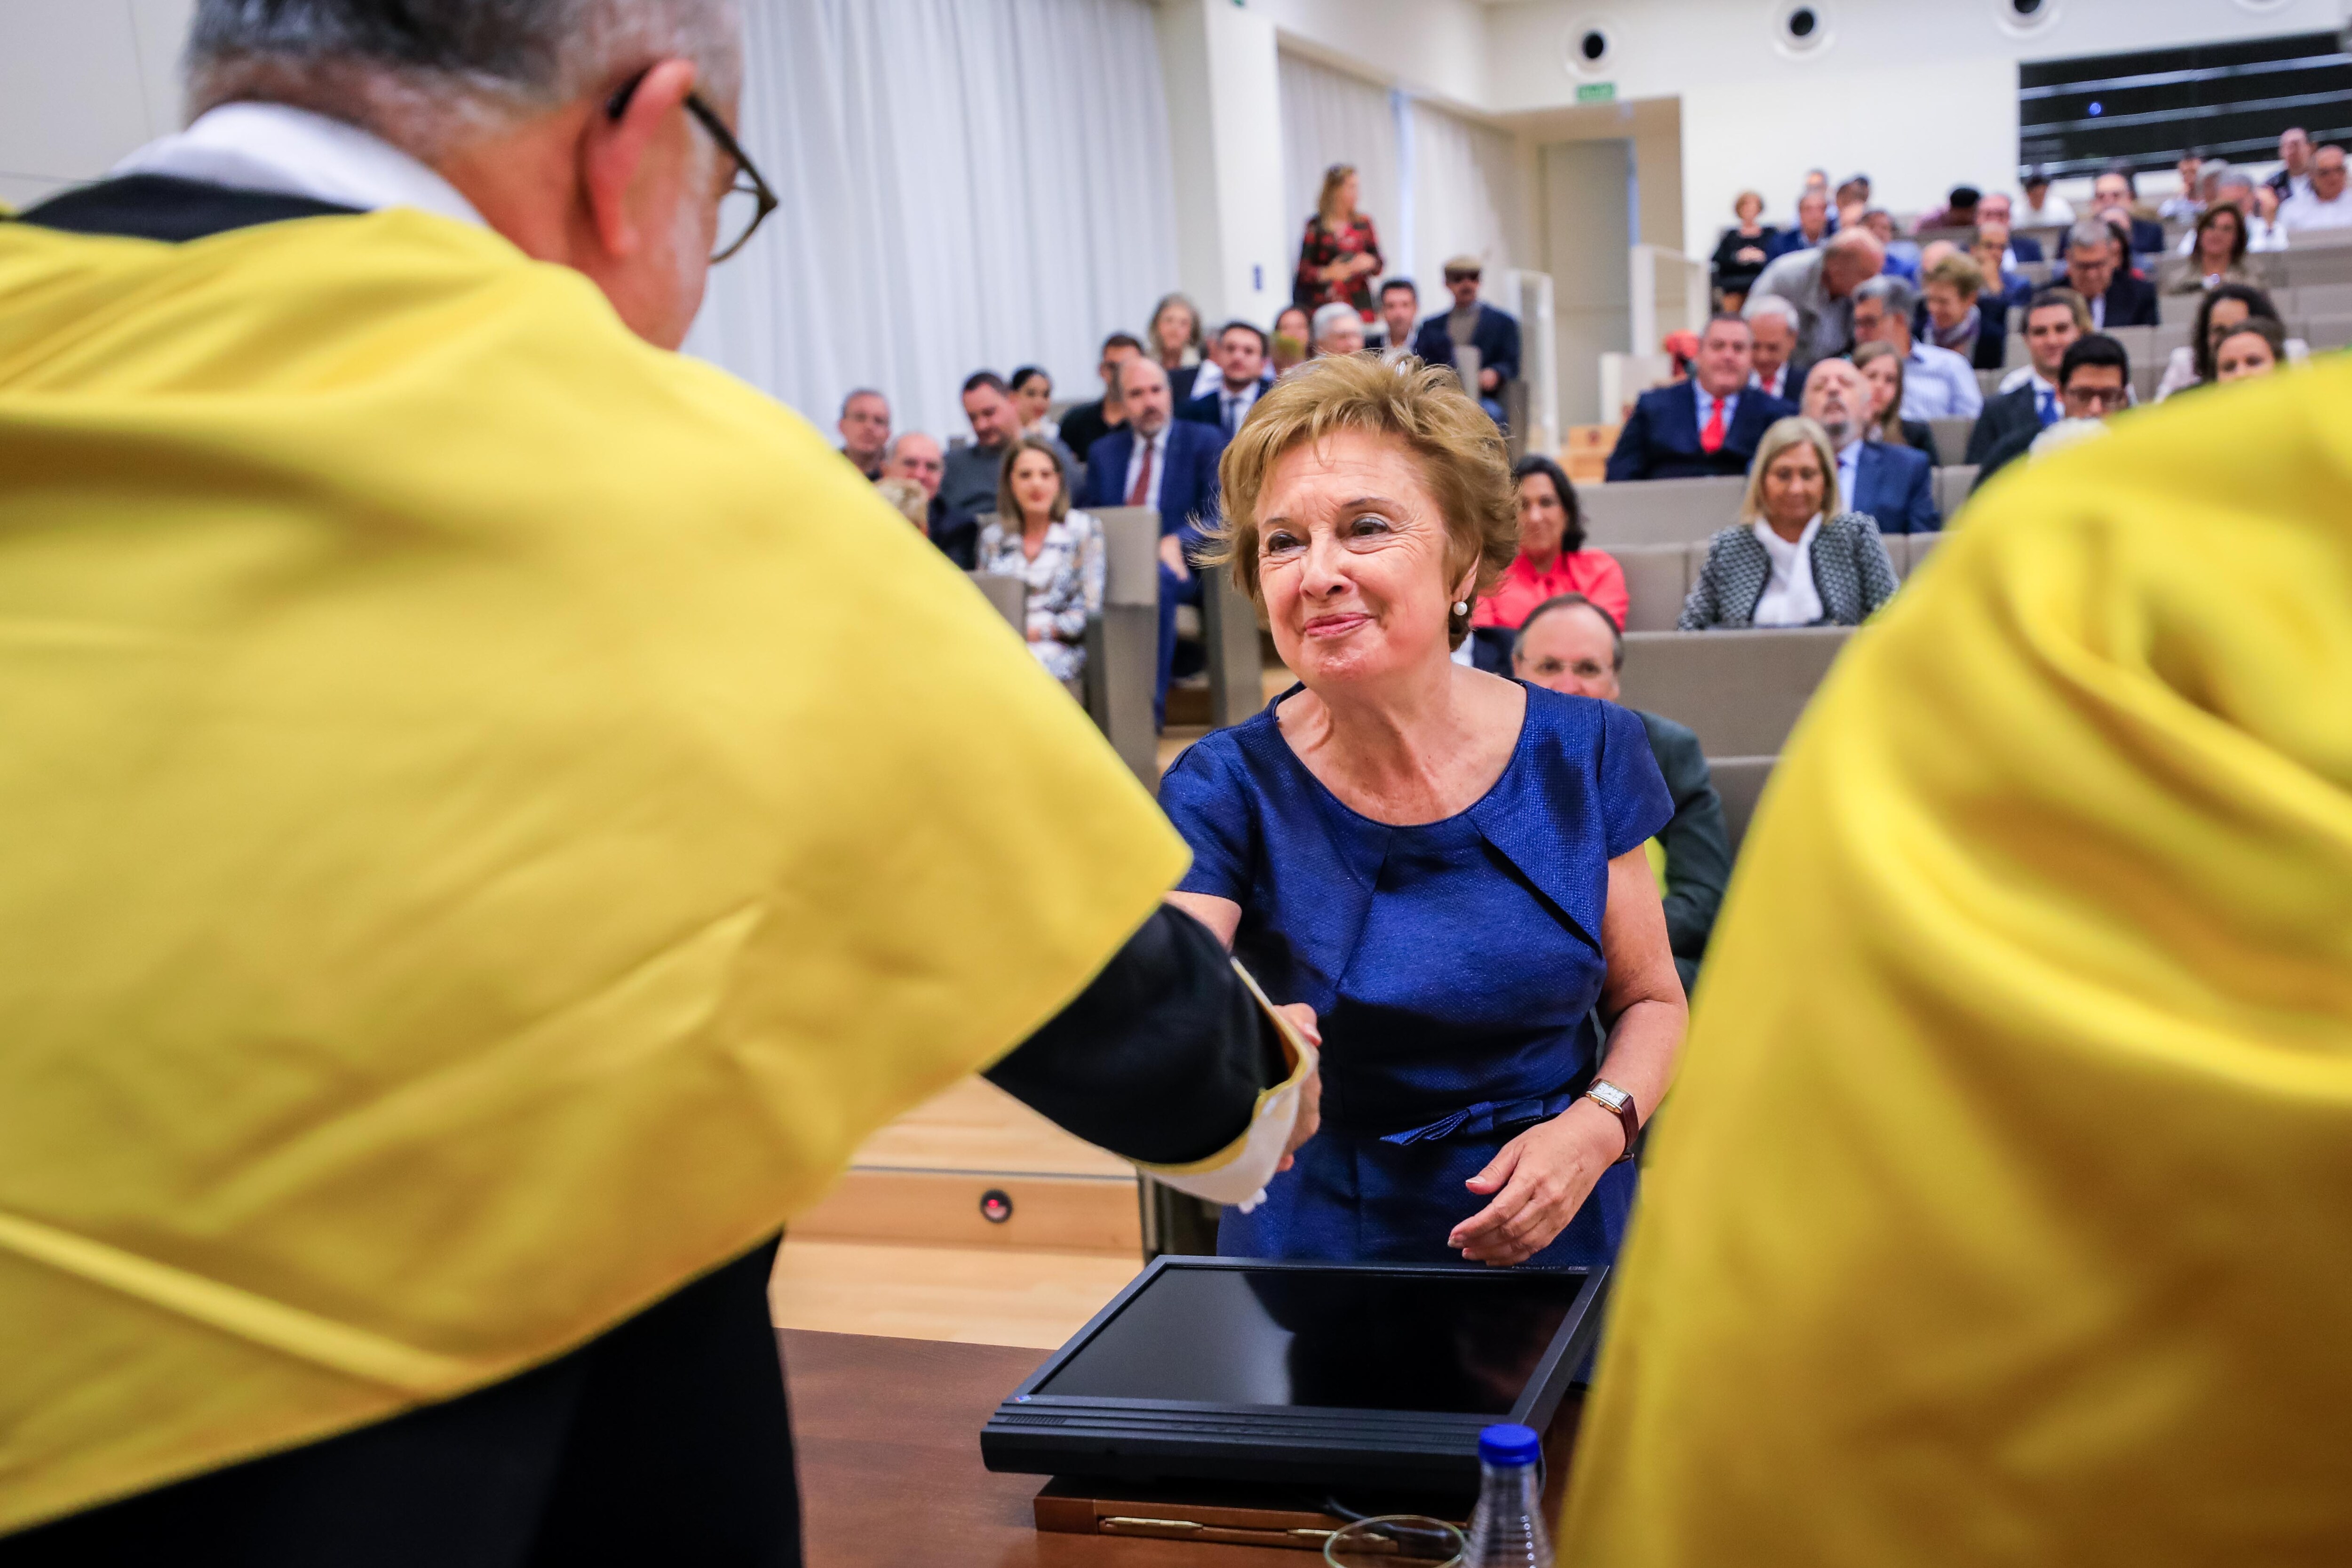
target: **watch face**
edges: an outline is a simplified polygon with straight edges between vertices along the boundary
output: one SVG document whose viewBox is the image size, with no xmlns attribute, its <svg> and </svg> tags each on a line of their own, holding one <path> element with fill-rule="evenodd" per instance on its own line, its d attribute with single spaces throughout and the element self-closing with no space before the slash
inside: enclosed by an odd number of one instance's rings
<svg viewBox="0 0 2352 1568">
<path fill-rule="evenodd" d="M 1627 1092 L 1612 1085 L 1598 1082 L 1588 1091 L 1590 1096 L 1612 1110 L 1622 1110 L 1631 1103 L 1631 1097 Z"/>
</svg>

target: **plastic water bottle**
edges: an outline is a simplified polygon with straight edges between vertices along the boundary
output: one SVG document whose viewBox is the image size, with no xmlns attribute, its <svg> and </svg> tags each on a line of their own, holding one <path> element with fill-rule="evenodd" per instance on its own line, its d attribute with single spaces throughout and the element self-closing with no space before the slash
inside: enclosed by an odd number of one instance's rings
<svg viewBox="0 0 2352 1568">
<path fill-rule="evenodd" d="M 1540 1440 L 1534 1429 L 1516 1424 L 1497 1424 L 1483 1429 L 1478 1445 L 1482 1474 L 1481 1493 L 1470 1522 L 1464 1568 L 1554 1568 L 1553 1546 L 1543 1517 L 1539 1475 Z"/>
</svg>

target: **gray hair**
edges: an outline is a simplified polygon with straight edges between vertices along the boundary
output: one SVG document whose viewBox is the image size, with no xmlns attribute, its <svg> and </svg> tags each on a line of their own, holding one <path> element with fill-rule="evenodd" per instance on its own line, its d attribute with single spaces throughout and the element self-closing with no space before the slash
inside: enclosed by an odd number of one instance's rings
<svg viewBox="0 0 2352 1568">
<path fill-rule="evenodd" d="M 2105 222 L 2096 218 L 2081 218 L 2070 226 L 2065 237 L 2066 247 L 2106 252 L 2115 243 L 2115 231 Z"/>
<path fill-rule="evenodd" d="M 1353 305 L 1333 300 L 1323 305 L 1315 311 L 1310 323 L 1311 338 L 1318 342 L 1329 328 L 1344 320 L 1360 321 L 1360 315 Z"/>
<path fill-rule="evenodd" d="M 1858 300 L 1865 299 L 1878 300 L 1890 315 L 1900 319 L 1908 327 L 1918 292 L 1906 278 L 1894 274 L 1882 274 L 1865 281 L 1853 290 L 1854 298 Z"/>
<path fill-rule="evenodd" d="M 740 89 L 741 47 L 740 0 L 197 0 L 185 56 L 191 114 L 238 99 L 284 102 L 360 123 L 422 157 L 459 145 L 512 121 L 619 88 L 631 73 L 670 57 L 692 60 L 709 97 L 731 100 Z"/>
<path fill-rule="evenodd" d="M 1750 296 L 1744 308 L 1744 315 L 1751 322 L 1766 316 L 1778 317 L 1789 326 L 1792 332 L 1801 331 L 1801 316 L 1797 307 L 1786 298 L 1777 295 L 1757 294 Z"/>
</svg>

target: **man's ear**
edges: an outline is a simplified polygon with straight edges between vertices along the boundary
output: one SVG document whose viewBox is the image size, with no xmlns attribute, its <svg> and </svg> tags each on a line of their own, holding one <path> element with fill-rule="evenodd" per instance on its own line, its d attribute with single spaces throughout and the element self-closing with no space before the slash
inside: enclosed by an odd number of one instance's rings
<svg viewBox="0 0 2352 1568">
<path fill-rule="evenodd" d="M 604 112 L 593 116 L 583 132 L 580 157 L 582 184 L 593 231 L 604 250 L 615 259 L 634 255 L 643 240 L 629 198 L 653 145 L 693 89 L 697 73 L 691 62 L 672 58 L 655 65 L 640 79 L 618 119 Z"/>
</svg>

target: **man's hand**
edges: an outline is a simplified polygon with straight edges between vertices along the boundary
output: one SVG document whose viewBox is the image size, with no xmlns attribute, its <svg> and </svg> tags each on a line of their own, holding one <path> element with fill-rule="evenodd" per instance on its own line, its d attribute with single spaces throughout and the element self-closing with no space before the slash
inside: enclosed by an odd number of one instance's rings
<svg viewBox="0 0 2352 1568">
<path fill-rule="evenodd" d="M 1159 558 L 1181 580 L 1189 580 L 1192 574 L 1190 567 L 1184 557 L 1181 535 L 1171 533 L 1161 536 L 1159 545 Z"/>
<path fill-rule="evenodd" d="M 1480 382 L 1482 389 L 1491 392 L 1498 388 L 1501 384 L 1501 378 L 1498 372 L 1492 368 L 1486 368 L 1481 371 Z"/>
<path fill-rule="evenodd" d="M 1276 1168 L 1277 1173 L 1291 1168 L 1296 1152 L 1315 1135 L 1319 1127 L 1319 1071 L 1310 1074 L 1302 1083 L 1297 1114 L 1283 1156 Z M 1297 1003 L 1277 1005 L 1276 1011 L 1319 1050 L 1322 1042 L 1315 1014 L 1307 1005 Z"/>
<path fill-rule="evenodd" d="M 1554 1241 L 1578 1212 L 1602 1174 L 1624 1152 L 1623 1128 L 1613 1115 L 1592 1101 L 1580 1100 L 1565 1113 L 1536 1126 L 1509 1142 L 1483 1171 L 1465 1184 L 1474 1194 L 1495 1195 L 1486 1208 L 1456 1226 L 1447 1240 L 1467 1258 L 1500 1268 L 1523 1262 Z"/>
</svg>

